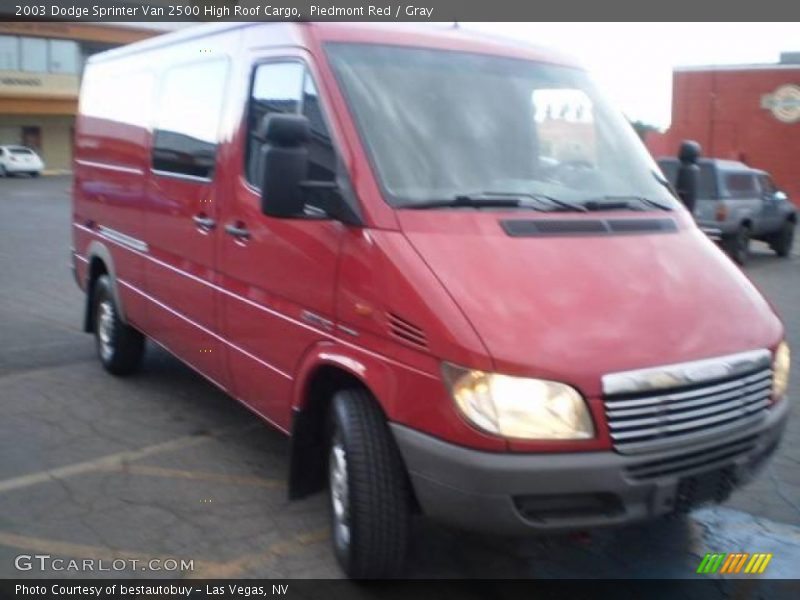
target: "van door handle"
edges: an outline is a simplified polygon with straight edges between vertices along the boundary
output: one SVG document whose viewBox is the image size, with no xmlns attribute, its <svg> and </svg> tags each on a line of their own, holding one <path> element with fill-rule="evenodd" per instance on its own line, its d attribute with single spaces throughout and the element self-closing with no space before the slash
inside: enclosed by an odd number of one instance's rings
<svg viewBox="0 0 800 600">
<path fill-rule="evenodd" d="M 250 232 L 244 225 L 240 226 L 236 224 L 228 224 L 225 228 L 226 232 L 230 235 L 236 238 L 241 240 L 245 240 L 250 238 Z"/>
<path fill-rule="evenodd" d="M 209 231 L 214 229 L 216 225 L 216 221 L 213 219 L 202 214 L 197 215 L 193 216 L 193 220 L 197 227 L 206 231 Z"/>
</svg>

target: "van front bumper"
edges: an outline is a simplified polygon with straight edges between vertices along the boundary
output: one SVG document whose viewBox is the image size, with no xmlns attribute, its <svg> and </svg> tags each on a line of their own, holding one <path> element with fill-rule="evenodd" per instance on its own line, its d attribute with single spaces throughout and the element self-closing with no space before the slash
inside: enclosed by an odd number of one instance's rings
<svg viewBox="0 0 800 600">
<path fill-rule="evenodd" d="M 519 534 L 576 530 L 630 523 L 686 510 L 705 502 L 721 502 L 736 487 L 750 480 L 778 445 L 788 413 L 788 400 L 782 399 L 758 426 L 703 445 L 637 456 L 620 454 L 613 451 L 540 454 L 489 453 L 456 446 L 396 423 L 391 426 L 422 510 L 427 516 L 463 529 L 498 534 Z"/>
</svg>

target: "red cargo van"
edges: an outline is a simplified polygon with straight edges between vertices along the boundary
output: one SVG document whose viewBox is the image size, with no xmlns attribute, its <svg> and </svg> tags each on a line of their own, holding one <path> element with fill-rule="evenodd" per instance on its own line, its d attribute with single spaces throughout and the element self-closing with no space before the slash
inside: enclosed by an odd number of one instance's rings
<svg viewBox="0 0 800 600">
<path fill-rule="evenodd" d="M 607 104 L 586 73 L 560 54 L 444 31 L 326 24 L 227 24 L 195 28 L 97 55 L 86 66 L 76 130 L 73 255 L 77 279 L 87 295 L 85 329 L 95 334 L 100 361 L 113 375 L 129 375 L 140 365 L 146 337 L 163 346 L 291 438 L 290 495 L 295 498 L 329 488 L 334 551 L 347 574 L 357 577 L 395 575 L 402 565 L 411 513 L 418 512 L 468 529 L 514 534 L 616 525 L 686 510 L 702 502 L 720 500 L 755 472 L 777 445 L 786 418 L 789 353 L 780 319 L 740 270 L 695 226 L 622 116 Z"/>
</svg>

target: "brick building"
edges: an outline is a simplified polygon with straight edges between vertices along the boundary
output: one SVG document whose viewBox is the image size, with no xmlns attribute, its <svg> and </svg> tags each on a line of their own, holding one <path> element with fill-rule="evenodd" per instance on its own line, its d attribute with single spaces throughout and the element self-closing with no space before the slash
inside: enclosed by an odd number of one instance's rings
<svg viewBox="0 0 800 600">
<path fill-rule="evenodd" d="M 785 190 L 796 203 L 800 204 L 800 53 L 783 53 L 778 64 L 677 68 L 673 74 L 672 125 L 665 134 L 654 133 L 647 136 L 646 142 L 653 156 L 674 155 L 681 140 L 694 139 L 700 143 L 706 156 L 739 160 L 751 166 L 769 171 L 781 188 Z"/>
</svg>

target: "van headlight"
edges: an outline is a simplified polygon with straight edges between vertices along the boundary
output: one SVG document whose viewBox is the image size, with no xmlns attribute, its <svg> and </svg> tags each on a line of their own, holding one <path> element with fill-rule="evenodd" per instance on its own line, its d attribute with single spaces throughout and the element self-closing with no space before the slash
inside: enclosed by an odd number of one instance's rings
<svg viewBox="0 0 800 600">
<path fill-rule="evenodd" d="M 468 369 L 445 363 L 442 368 L 444 379 L 459 410 L 470 423 L 487 432 L 511 438 L 546 440 L 586 439 L 594 437 L 594 427 L 586 402 L 576 389 L 561 383 L 537 379 L 516 377 Z"/>
<path fill-rule="evenodd" d="M 786 394 L 788 388 L 790 369 L 790 362 L 791 362 L 789 345 L 786 341 L 782 341 L 778 346 L 775 353 L 773 361 L 773 399 L 778 400 Z"/>
</svg>

